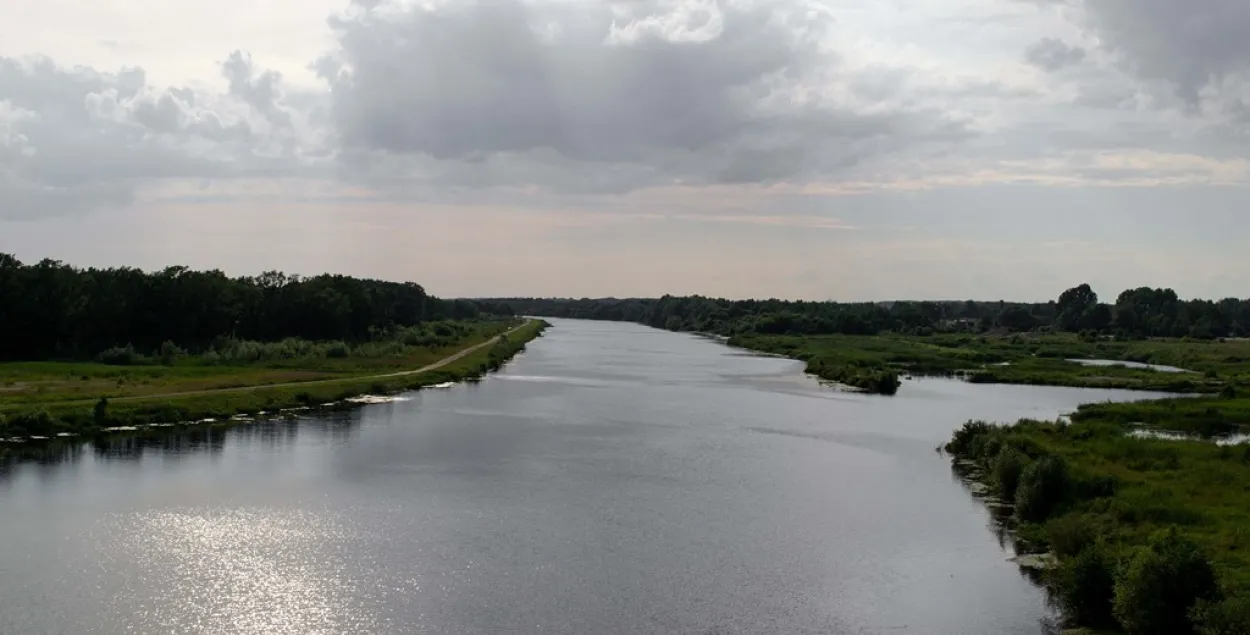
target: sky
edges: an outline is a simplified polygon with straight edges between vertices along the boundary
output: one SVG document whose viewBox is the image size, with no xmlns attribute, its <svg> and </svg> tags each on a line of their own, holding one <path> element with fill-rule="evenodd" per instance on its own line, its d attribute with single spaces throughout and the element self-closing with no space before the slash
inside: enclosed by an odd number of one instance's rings
<svg viewBox="0 0 1250 635">
<path fill-rule="evenodd" d="M 0 250 L 32 263 L 48 257 L 79 266 L 193 266 L 246 276 L 274 269 L 307 275 L 325 272 L 418 282 L 439 296 L 658 296 L 666 293 L 826 300 L 963 299 L 1045 300 L 1086 281 L 1107 300 L 1132 286 L 1172 287 L 1183 297 L 1246 297 L 1250 260 L 1250 37 L 1250 4 L 1242 0 L 217 0 L 210 3 L 185 0 L 6 0 L 22 6 L 0 20 Z"/>
</svg>

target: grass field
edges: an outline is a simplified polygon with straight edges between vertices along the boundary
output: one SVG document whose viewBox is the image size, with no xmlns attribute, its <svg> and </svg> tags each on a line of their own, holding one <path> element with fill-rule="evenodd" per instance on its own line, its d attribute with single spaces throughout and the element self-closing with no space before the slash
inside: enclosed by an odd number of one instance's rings
<svg viewBox="0 0 1250 635">
<path fill-rule="evenodd" d="M 501 365 L 546 327 L 545 321 L 530 321 L 520 324 L 504 322 L 483 323 L 455 345 L 426 348 L 409 347 L 399 356 L 308 360 L 305 369 L 259 365 L 238 367 L 207 365 L 191 358 L 170 366 L 134 366 L 122 367 L 76 363 L 20 363 L 0 365 L 0 437 L 94 432 L 109 427 L 182 422 L 321 404 L 364 394 L 383 394 L 478 376 Z M 426 367 L 472 347 L 472 352 L 428 372 L 408 374 L 404 371 Z M 282 360 L 280 366 L 293 366 L 293 360 Z M 501 337 L 510 328 L 516 329 Z"/>
<path fill-rule="evenodd" d="M 121 366 L 90 362 L 22 362 L 0 363 L 0 411 L 77 400 L 105 398 L 113 399 L 281 383 L 311 381 L 383 373 L 425 366 L 467 347 L 484 342 L 516 325 L 509 321 L 496 320 L 472 323 L 464 335 L 437 346 L 412 346 L 392 347 L 383 355 L 351 355 L 343 358 L 307 357 L 258 361 L 246 364 L 210 364 L 201 356 L 181 356 L 171 364 L 133 365 Z"/>
</svg>

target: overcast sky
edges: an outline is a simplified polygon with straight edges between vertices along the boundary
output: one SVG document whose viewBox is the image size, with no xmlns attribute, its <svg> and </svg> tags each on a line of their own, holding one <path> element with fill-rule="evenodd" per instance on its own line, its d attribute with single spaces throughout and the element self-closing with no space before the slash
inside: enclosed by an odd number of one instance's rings
<svg viewBox="0 0 1250 635">
<path fill-rule="evenodd" d="M 853 300 L 912 298 L 1046 299 L 1087 280 L 1107 299 L 1129 286 L 1172 286 L 1184 297 L 1246 297 L 1250 287 L 1250 3 L 1245 0 L 355 0 L 130 0 L 14 0 L 0 24 L 0 249 L 31 263 L 47 256 L 83 266 L 183 264 L 247 275 L 272 268 L 309 275 L 326 271 L 419 282 L 441 296 L 528 295 L 617 296 L 675 294 Z"/>
</svg>

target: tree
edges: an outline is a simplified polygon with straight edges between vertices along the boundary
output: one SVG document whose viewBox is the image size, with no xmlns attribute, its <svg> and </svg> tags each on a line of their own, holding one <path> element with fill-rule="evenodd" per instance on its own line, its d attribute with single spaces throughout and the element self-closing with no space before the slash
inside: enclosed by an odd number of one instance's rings
<svg viewBox="0 0 1250 635">
<path fill-rule="evenodd" d="M 1113 608 L 1115 584 L 1110 557 L 1101 546 L 1092 546 L 1065 560 L 1054 572 L 1052 581 L 1056 599 L 1066 617 L 1077 625 L 1098 629 L 1115 627 Z"/>
<path fill-rule="evenodd" d="M 430 297 L 420 285 L 329 275 L 306 278 L 269 271 L 256 277 L 232 278 L 217 270 L 197 271 L 175 265 L 149 274 L 134 268 L 79 269 L 51 259 L 27 266 L 6 253 L 0 258 L 0 359 L 39 359 L 57 356 L 88 359 L 110 349 L 127 355 L 115 359 L 129 362 L 155 354 L 171 364 L 183 349 L 204 349 L 219 337 L 271 341 L 291 337 L 357 342 L 394 327 L 406 327 L 433 320 L 475 318 L 485 309 L 470 300 L 448 301 Z M 495 309 L 512 310 L 508 305 L 497 305 Z"/>
<path fill-rule="evenodd" d="M 1113 314 L 1111 306 L 1104 304 L 1097 304 L 1090 309 L 1089 308 L 1088 321 L 1089 328 L 1102 332 L 1109 330 L 1113 322 Z"/>
<path fill-rule="evenodd" d="M 1058 325 L 1061 330 L 1068 331 L 1078 331 L 1089 326 L 1088 322 L 1093 317 L 1092 312 L 1098 304 L 1098 296 L 1088 284 L 1081 284 L 1062 293 L 1059 298 L 1056 307 L 1058 314 Z"/>
<path fill-rule="evenodd" d="M 1192 635 L 1196 627 L 1191 619 L 1191 612 L 1202 601 L 1213 601 L 1219 599 L 1219 591 L 1214 571 L 1210 563 L 1193 543 L 1181 537 L 1174 528 L 1152 541 L 1150 546 L 1137 552 L 1122 570 L 1115 584 L 1114 597 L 1114 614 L 1129 635 Z"/>
</svg>

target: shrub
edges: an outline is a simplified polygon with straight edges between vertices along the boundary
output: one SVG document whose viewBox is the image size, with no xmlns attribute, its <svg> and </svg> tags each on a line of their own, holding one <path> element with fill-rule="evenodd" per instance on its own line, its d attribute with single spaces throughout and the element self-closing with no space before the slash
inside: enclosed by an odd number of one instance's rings
<svg viewBox="0 0 1250 635">
<path fill-rule="evenodd" d="M 1066 464 L 1063 460 L 1056 457 L 1044 457 L 1027 466 L 1022 473 L 1016 495 L 1016 514 L 1022 521 L 1039 522 L 1046 520 L 1067 496 L 1070 486 L 1070 481 Z"/>
<path fill-rule="evenodd" d="M 173 365 L 177 358 L 185 354 L 183 350 L 181 349 L 171 341 L 167 340 L 160 345 L 159 354 L 162 364 L 169 366 Z"/>
<path fill-rule="evenodd" d="M 1218 602 L 1212 602 L 1205 600 L 1199 600 L 1191 611 L 1190 617 L 1196 623 L 1198 635 L 1250 635 L 1250 598 L 1241 597 Z"/>
<path fill-rule="evenodd" d="M 1010 447 L 1006 447 L 999 452 L 993 466 L 993 474 L 996 485 L 1003 500 L 1009 501 L 1014 500 L 1022 474 L 1027 465 L 1027 459 L 1017 449 Z"/>
<path fill-rule="evenodd" d="M 108 420 L 108 399 L 105 397 L 101 397 L 94 406 L 93 411 L 93 420 L 96 425 L 101 426 L 105 425 Z"/>
<path fill-rule="evenodd" d="M 13 434 L 29 436 L 36 435 L 45 435 L 54 430 L 58 422 L 47 410 L 40 410 L 20 413 L 11 417 L 8 421 L 8 427 Z"/>
<path fill-rule="evenodd" d="M 325 355 L 329 358 L 341 359 L 349 357 L 352 352 L 346 343 L 340 341 L 336 341 L 328 344 Z"/>
<path fill-rule="evenodd" d="M 994 426 L 982 421 L 969 421 L 953 434 L 951 441 L 946 444 L 945 450 L 953 455 L 964 457 L 969 455 L 973 442 L 990 433 Z"/>
<path fill-rule="evenodd" d="M 140 356 L 137 355 L 132 345 L 128 345 L 124 347 L 113 347 L 102 352 L 97 356 L 97 360 L 101 363 L 111 365 L 134 365 L 140 362 Z"/>
<path fill-rule="evenodd" d="M 1097 534 L 1088 517 L 1074 514 L 1070 514 L 1049 520 L 1045 526 L 1045 531 L 1047 542 L 1055 554 L 1061 556 L 1075 556 L 1094 544 Z"/>
<path fill-rule="evenodd" d="M 1113 604 L 1115 584 L 1111 559 L 1102 547 L 1093 546 L 1066 560 L 1052 572 L 1052 587 L 1056 599 L 1066 618 L 1076 625 L 1099 629 L 1114 627 Z"/>
<path fill-rule="evenodd" d="M 1183 538 L 1173 529 L 1153 541 L 1149 547 L 1138 551 L 1120 572 L 1115 585 L 1114 600 L 1114 614 L 1129 635 L 1184 635 L 1196 633 L 1195 626 L 1190 617 L 1192 611 L 1201 607 L 1200 602 L 1218 600 L 1219 592 L 1214 571 L 1210 563 L 1193 543 Z"/>
</svg>

